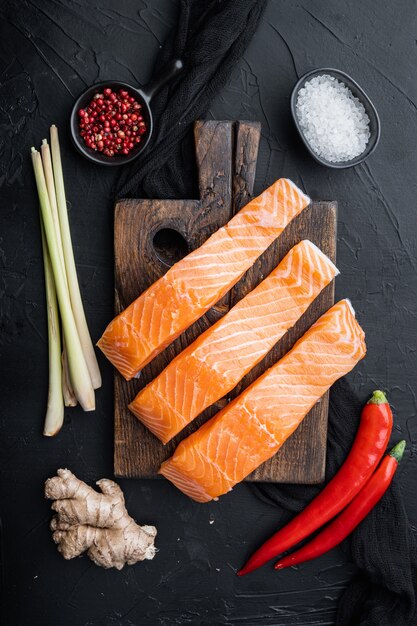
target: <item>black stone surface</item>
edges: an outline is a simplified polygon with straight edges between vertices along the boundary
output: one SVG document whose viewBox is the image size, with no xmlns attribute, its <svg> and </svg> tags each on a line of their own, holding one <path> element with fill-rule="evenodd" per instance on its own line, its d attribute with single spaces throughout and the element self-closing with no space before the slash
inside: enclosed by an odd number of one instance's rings
<svg viewBox="0 0 417 626">
<path fill-rule="evenodd" d="M 38 209 L 29 155 L 30 145 L 40 143 L 52 122 L 62 128 L 62 143 L 75 252 L 86 310 L 94 340 L 98 338 L 113 313 L 112 204 L 109 197 L 117 172 L 89 164 L 71 147 L 67 124 L 74 97 L 93 81 L 115 78 L 144 84 L 149 79 L 158 47 L 173 23 L 176 3 L 171 0 L 98 0 L 94 3 L 81 0 L 4 0 L 0 5 L 1 22 L 0 51 L 1 206 L 0 210 L 1 490 L 1 516 L 3 524 L 3 623 L 12 626 L 142 625 L 149 626 L 238 624 L 248 626 L 333 625 L 338 598 L 354 572 L 347 550 L 340 548 L 316 561 L 277 575 L 269 567 L 241 580 L 234 573 L 255 546 L 275 529 L 275 508 L 257 500 L 246 485 L 241 485 L 217 503 L 194 504 L 165 481 L 121 481 L 130 513 L 141 523 L 154 523 L 158 528 L 156 560 L 117 572 L 100 570 L 85 557 L 65 562 L 57 552 L 49 532 L 50 509 L 42 494 L 44 480 L 66 465 L 88 482 L 112 475 L 112 368 L 99 356 L 104 379 L 94 414 L 84 414 L 78 409 L 67 411 L 65 427 L 55 440 L 45 439 L 41 436 L 47 389 L 47 342 Z M 216 119 L 260 119 L 264 129 L 257 176 L 258 192 L 279 176 L 291 177 L 314 198 L 339 200 L 339 216 L 337 296 L 351 298 L 367 336 L 368 355 L 350 378 L 364 399 L 376 386 L 388 390 L 396 413 L 396 435 L 407 438 L 409 448 L 399 474 L 411 521 L 417 522 L 416 480 L 417 226 L 417 143 L 416 16 L 414 0 L 350 3 L 339 0 L 271 1 L 252 44 L 208 115 Z M 348 171 L 330 171 L 316 164 L 305 152 L 290 121 L 289 94 L 299 75 L 321 65 L 341 68 L 358 81 L 375 103 L 381 117 L 382 135 L 378 151 L 364 164 Z"/>
</svg>

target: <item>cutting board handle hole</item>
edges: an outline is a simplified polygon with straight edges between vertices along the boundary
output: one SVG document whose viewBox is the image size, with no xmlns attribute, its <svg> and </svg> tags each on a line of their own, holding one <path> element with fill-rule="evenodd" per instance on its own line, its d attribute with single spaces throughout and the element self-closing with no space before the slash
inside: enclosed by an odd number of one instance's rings
<svg viewBox="0 0 417 626">
<path fill-rule="evenodd" d="M 189 247 L 187 242 L 182 234 L 173 228 L 162 228 L 155 233 L 153 237 L 153 245 L 156 255 L 160 261 L 166 265 L 171 266 L 187 255 L 189 251 Z"/>
</svg>

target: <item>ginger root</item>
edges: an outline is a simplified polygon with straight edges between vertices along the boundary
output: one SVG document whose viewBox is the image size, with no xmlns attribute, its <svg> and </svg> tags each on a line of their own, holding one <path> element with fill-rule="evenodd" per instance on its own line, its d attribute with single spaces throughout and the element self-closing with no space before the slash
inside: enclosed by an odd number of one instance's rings
<svg viewBox="0 0 417 626">
<path fill-rule="evenodd" d="M 80 555 L 86 551 L 90 559 L 99 566 L 106 568 L 114 567 L 120 570 L 126 563 L 130 565 L 145 559 L 153 559 L 155 552 L 154 539 L 157 533 L 156 528 L 152 526 L 139 526 L 129 515 L 125 507 L 123 492 L 115 482 L 107 479 L 100 480 L 96 482 L 102 493 L 99 493 L 80 480 L 67 469 L 58 469 L 56 476 L 47 480 L 45 484 L 45 497 L 54 501 L 51 507 L 57 514 L 53 516 L 50 527 L 53 532 L 53 539 L 58 546 L 58 550 L 65 559 L 71 559 Z"/>
</svg>

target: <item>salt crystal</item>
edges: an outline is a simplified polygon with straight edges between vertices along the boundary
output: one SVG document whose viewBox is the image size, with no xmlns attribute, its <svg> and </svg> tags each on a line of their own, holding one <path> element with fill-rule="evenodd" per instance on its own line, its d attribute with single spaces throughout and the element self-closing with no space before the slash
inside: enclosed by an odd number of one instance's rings
<svg viewBox="0 0 417 626">
<path fill-rule="evenodd" d="M 306 82 L 299 92 L 296 104 L 296 114 L 303 133 L 313 151 L 319 156 L 333 163 L 349 161 L 363 153 L 370 139 L 369 118 L 362 103 L 358 98 L 354 97 L 350 89 L 343 83 L 337 80 L 332 76 L 325 74 L 314 77 Z"/>
</svg>

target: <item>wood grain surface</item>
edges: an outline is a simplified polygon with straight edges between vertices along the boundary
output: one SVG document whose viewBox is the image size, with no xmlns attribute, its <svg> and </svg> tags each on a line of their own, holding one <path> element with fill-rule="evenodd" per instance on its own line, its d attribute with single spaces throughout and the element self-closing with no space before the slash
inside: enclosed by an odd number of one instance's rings
<svg viewBox="0 0 417 626">
<path fill-rule="evenodd" d="M 224 122 L 208 121 L 195 123 L 196 156 L 199 173 L 200 200 L 145 200 L 131 199 L 118 201 L 115 208 L 115 302 L 116 314 L 122 310 L 166 271 L 172 263 L 199 246 L 216 230 L 230 219 L 252 196 L 261 126 L 256 122 Z M 253 288 L 273 269 L 294 244 L 306 238 L 314 242 L 334 261 L 336 250 L 336 202 L 314 202 L 291 223 L 276 242 L 271 246 L 228 294 L 161 354 L 142 370 L 140 378 L 127 382 L 115 371 L 115 432 L 114 469 L 117 476 L 151 478 L 156 476 L 161 462 L 170 456 L 179 442 L 225 405 L 228 399 L 222 399 L 203 413 L 181 433 L 165 446 L 130 413 L 127 406 L 137 393 L 165 367 L 169 361 Z M 328 394 L 310 412 L 297 430 L 276 455 L 249 476 L 248 480 L 273 482 L 320 483 L 324 477 L 327 427 Z M 276 345 L 260 364 L 247 375 L 229 396 L 234 397 L 283 355 L 316 319 L 334 303 L 334 284 L 325 289 L 293 328 Z"/>
</svg>

